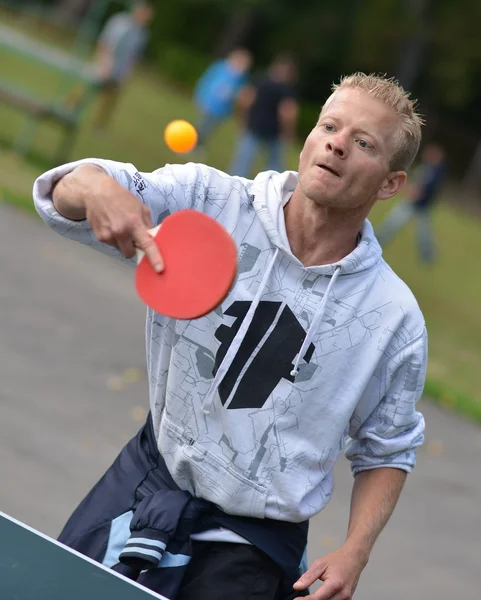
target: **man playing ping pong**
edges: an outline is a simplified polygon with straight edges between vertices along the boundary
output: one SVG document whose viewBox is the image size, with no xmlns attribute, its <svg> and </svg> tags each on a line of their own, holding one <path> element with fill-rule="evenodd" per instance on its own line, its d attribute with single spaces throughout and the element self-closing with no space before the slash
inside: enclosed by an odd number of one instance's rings
<svg viewBox="0 0 481 600">
<path fill-rule="evenodd" d="M 318 578 L 324 583 L 308 597 L 318 600 L 350 600 L 376 540 L 391 515 L 424 438 L 424 418 L 415 408 L 423 389 L 428 352 L 424 319 L 412 293 L 385 263 L 367 216 L 375 202 L 389 200 L 402 188 L 420 144 L 422 122 L 406 92 L 389 78 L 354 74 L 336 84 L 302 150 L 298 172 L 262 172 L 253 180 L 233 177 L 201 164 L 169 165 L 146 175 L 132 165 L 91 158 L 59 167 L 42 175 L 33 186 L 36 208 L 46 223 L 62 235 L 131 260 L 140 248 L 155 270 L 162 271 L 162 258 L 148 231 L 178 210 L 193 209 L 216 219 L 232 237 L 238 250 L 237 279 L 224 301 L 215 309 L 196 320 L 179 320 L 148 310 L 146 334 L 151 413 L 146 424 L 77 509 L 60 535 L 61 541 L 169 597 L 184 600 L 229 600 L 295 598 L 309 595 L 308 589 Z M 299 566 L 307 541 L 307 522 L 328 504 L 333 490 L 333 468 L 342 450 L 351 461 L 354 483 L 346 541 L 337 550 L 313 561 L 300 577 Z"/>
</svg>

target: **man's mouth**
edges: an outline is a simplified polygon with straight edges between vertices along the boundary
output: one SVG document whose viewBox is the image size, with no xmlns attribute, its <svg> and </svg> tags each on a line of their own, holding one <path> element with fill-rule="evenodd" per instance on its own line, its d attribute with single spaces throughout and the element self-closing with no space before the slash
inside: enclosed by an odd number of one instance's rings
<svg viewBox="0 0 481 600">
<path fill-rule="evenodd" d="M 324 164 L 317 164 L 318 167 L 332 174 L 337 177 L 340 177 L 340 174 L 336 170 L 329 166 Z"/>
</svg>

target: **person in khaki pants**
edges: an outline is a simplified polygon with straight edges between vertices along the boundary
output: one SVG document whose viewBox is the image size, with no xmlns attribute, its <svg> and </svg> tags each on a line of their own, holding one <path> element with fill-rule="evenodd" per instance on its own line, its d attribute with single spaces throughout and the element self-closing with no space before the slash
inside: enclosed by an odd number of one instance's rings
<svg viewBox="0 0 481 600">
<path fill-rule="evenodd" d="M 103 132 L 107 127 L 112 117 L 123 89 L 127 81 L 140 57 L 148 39 L 148 26 L 154 16 L 154 9 L 151 3 L 142 1 L 135 4 L 130 12 L 122 12 L 111 17 L 105 25 L 98 39 L 93 70 L 94 85 L 98 92 L 98 104 L 94 122 L 94 127 L 97 133 Z M 85 91 L 84 86 L 76 87 L 67 99 L 67 105 L 72 109 L 81 102 Z"/>
</svg>

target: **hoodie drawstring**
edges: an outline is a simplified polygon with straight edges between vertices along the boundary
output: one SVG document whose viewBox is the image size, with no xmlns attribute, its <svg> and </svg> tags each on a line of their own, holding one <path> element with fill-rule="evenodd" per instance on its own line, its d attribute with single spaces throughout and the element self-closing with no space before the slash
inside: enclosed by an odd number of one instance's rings
<svg viewBox="0 0 481 600">
<path fill-rule="evenodd" d="M 221 382 L 231 365 L 235 357 L 249 327 L 254 317 L 255 312 L 258 306 L 268 280 L 273 268 L 279 252 L 277 247 L 267 267 L 258 289 L 249 309 L 222 362 L 221 363 L 212 383 L 204 399 L 203 410 L 204 414 L 209 414 L 214 400 L 215 394 Z"/>
<path fill-rule="evenodd" d="M 307 351 L 321 321 L 324 316 L 325 311 L 330 294 L 335 282 L 341 271 L 341 267 L 337 265 L 325 293 L 313 318 L 295 362 L 294 367 L 290 374 L 291 376 L 295 377 L 299 372 L 299 364 Z"/>
</svg>

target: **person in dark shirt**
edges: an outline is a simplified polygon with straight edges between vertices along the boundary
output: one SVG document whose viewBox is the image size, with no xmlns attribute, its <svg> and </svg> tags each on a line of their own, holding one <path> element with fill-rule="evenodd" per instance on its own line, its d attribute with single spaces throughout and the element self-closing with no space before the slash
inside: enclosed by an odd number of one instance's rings
<svg viewBox="0 0 481 600">
<path fill-rule="evenodd" d="M 274 61 L 266 73 L 259 77 L 253 85 L 246 88 L 239 98 L 239 105 L 244 125 L 244 130 L 238 142 L 234 158 L 230 168 L 230 174 L 241 176 L 248 176 L 254 160 L 259 150 L 263 147 L 267 152 L 267 169 L 281 172 L 284 168 L 284 157 L 285 145 L 294 139 L 298 110 L 295 85 L 296 77 L 296 68 L 289 56 L 279 56 Z"/>
<path fill-rule="evenodd" d="M 445 160 L 445 153 L 442 147 L 435 143 L 430 143 L 425 148 L 422 154 L 422 160 L 415 177 L 415 183 L 407 188 L 406 200 L 396 205 L 388 214 L 377 233 L 378 241 L 384 248 L 411 219 L 415 219 L 417 224 L 417 242 L 420 259 L 425 263 L 434 263 L 436 253 L 432 230 L 431 219 L 432 209 L 438 197 L 440 188 L 445 176 L 446 167 Z"/>
</svg>

